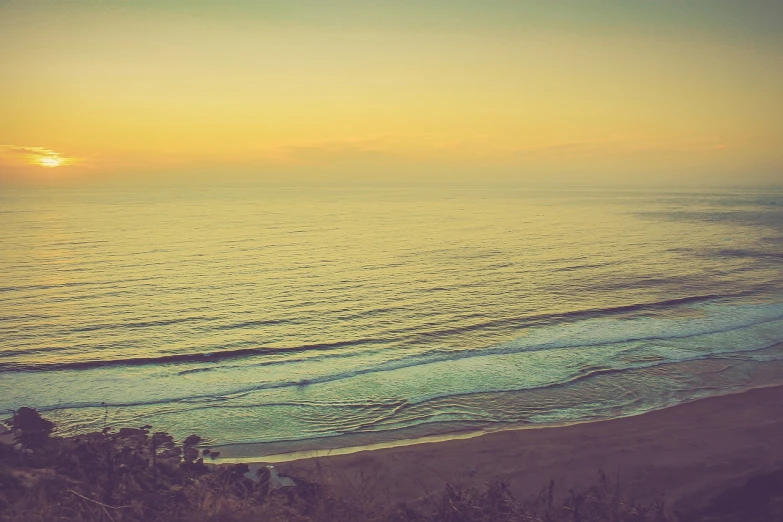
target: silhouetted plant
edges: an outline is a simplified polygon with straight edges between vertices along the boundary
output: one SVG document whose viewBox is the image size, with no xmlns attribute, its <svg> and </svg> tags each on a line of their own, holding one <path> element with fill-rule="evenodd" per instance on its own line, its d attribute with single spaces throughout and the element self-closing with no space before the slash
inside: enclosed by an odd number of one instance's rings
<svg viewBox="0 0 783 522">
<path fill-rule="evenodd" d="M 174 447 L 173 437 L 165 432 L 155 432 L 151 438 L 151 444 L 152 464 L 154 476 L 154 480 L 157 485 L 158 478 L 158 456 L 165 458 L 167 458 L 175 455 L 178 461 L 181 450 L 173 454 L 173 455 L 169 453 Z M 159 454 L 159 448 L 163 448 L 163 452 Z M 144 428 L 150 429 L 152 426 L 146 426 Z"/>
<path fill-rule="evenodd" d="M 13 417 L 5 423 L 15 432 L 15 440 L 20 443 L 26 448 L 40 448 L 46 443 L 50 435 L 55 429 L 54 423 L 42 417 L 36 409 L 27 407 L 22 407 L 15 411 Z"/>
<path fill-rule="evenodd" d="M 202 442 L 202 438 L 194 434 L 186 438 L 182 443 L 182 466 L 187 469 L 200 473 L 205 473 L 207 469 L 203 462 L 203 458 L 199 457 L 200 453 L 198 447 L 198 445 Z"/>
</svg>

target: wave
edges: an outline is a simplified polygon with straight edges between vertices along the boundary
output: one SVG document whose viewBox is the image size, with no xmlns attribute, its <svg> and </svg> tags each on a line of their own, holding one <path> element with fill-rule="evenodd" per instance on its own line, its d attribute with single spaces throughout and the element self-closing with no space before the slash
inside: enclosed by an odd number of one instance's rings
<svg viewBox="0 0 783 522">
<path fill-rule="evenodd" d="M 562 313 L 533 315 L 522 318 L 509 318 L 490 320 L 474 324 L 457 327 L 444 328 L 412 335 L 410 339 L 421 340 L 457 334 L 463 334 L 481 330 L 508 327 L 523 328 L 556 322 L 570 322 L 627 313 L 650 311 L 658 311 L 680 305 L 691 304 L 730 298 L 745 297 L 753 294 L 749 292 L 742 292 L 733 294 L 692 296 L 659 301 L 650 303 L 639 303 L 614 307 L 587 309 Z"/>
<path fill-rule="evenodd" d="M 73 328 L 71 332 L 85 332 L 108 329 L 129 328 L 146 328 L 160 326 L 166 326 L 184 323 L 201 321 L 207 318 L 204 317 L 186 317 L 182 318 L 153 321 L 144 321 L 109 324 L 99 324 L 81 327 Z"/>
<path fill-rule="evenodd" d="M 178 404 L 202 404 L 204 408 L 212 407 L 215 403 L 223 403 L 260 391 L 290 388 L 300 388 L 358 377 L 363 375 L 404 369 L 416 366 L 454 360 L 461 358 L 513 353 L 515 352 L 495 352 L 475 354 L 464 353 L 457 357 L 429 357 L 413 356 L 390 361 L 373 366 L 305 379 L 262 383 L 233 390 L 227 390 L 220 394 L 211 394 L 175 397 L 128 402 L 59 404 L 55 407 L 41 406 L 42 411 L 57 408 L 92 408 L 109 406 L 115 408 Z M 632 370 L 663 367 L 688 362 L 706 360 L 729 359 L 737 355 L 763 351 L 774 346 L 783 346 L 780 339 L 751 348 L 720 353 L 691 353 L 687 356 L 676 359 L 637 359 L 619 367 L 597 366 L 586 366 L 560 380 L 544 384 L 524 387 L 476 390 L 440 395 L 434 395 L 418 400 L 395 400 L 393 408 L 403 408 L 409 405 L 425 403 L 437 399 L 475 395 L 485 393 L 514 392 L 561 388 L 602 375 L 623 373 Z M 578 345 L 557 347 L 560 348 L 572 348 Z M 720 330 L 724 332 L 731 330 Z"/>
<path fill-rule="evenodd" d="M 64 288 L 95 285 L 93 282 L 67 282 L 67 283 L 44 285 L 30 285 L 14 286 L 0 287 L 0 293 L 17 291 L 36 290 L 45 290 L 57 288 Z"/>
<path fill-rule="evenodd" d="M 649 311 L 658 311 L 681 305 L 705 302 L 748 295 L 744 292 L 730 295 L 710 295 L 691 296 L 648 303 L 640 303 L 615 307 L 588 309 L 565 313 L 533 315 L 522 318 L 509 318 L 490 320 L 464 326 L 445 328 L 406 335 L 402 330 L 400 337 L 394 339 L 380 338 L 368 338 L 284 347 L 273 347 L 261 346 L 220 351 L 112 359 L 98 359 L 79 361 L 39 363 L 0 363 L 0 372 L 17 371 L 33 372 L 63 370 L 82 370 L 109 367 L 186 363 L 212 363 L 232 359 L 291 353 L 302 353 L 316 351 L 328 351 L 348 347 L 382 345 L 387 346 L 394 341 L 409 345 L 446 336 L 503 328 L 522 328 L 545 325 L 560 322 L 565 323 L 629 313 Z M 453 358 L 510 353 L 517 351 L 532 351 L 555 348 L 577 347 L 669 338 L 688 337 L 690 333 L 680 334 L 672 333 L 665 336 L 643 336 L 598 340 L 592 343 L 580 342 L 575 344 L 547 343 L 514 349 L 507 344 L 479 349 L 433 349 L 411 357 L 420 358 L 444 353 Z M 199 320 L 197 318 L 185 318 L 178 320 L 131 324 L 137 325 L 148 324 L 152 326 Z M 740 328 L 757 323 L 743 323 Z M 726 329 L 700 333 L 717 333 Z M 782 315 L 770 320 L 780 319 Z"/>
<path fill-rule="evenodd" d="M 262 347 L 246 348 L 214 352 L 164 355 L 155 357 L 140 357 L 121 359 L 80 361 L 55 363 L 37 363 L 33 364 L 19 363 L 0 363 L 0 372 L 9 371 L 24 371 L 28 372 L 64 370 L 82 370 L 107 367 L 132 366 L 196 362 L 214 362 L 226 359 L 246 357 L 257 355 L 271 355 L 290 352 L 329 350 L 346 347 L 383 342 L 383 340 L 373 339 L 359 339 L 355 340 L 312 344 L 293 347 Z"/>
<path fill-rule="evenodd" d="M 145 277 L 129 278 L 118 280 L 82 281 L 73 281 L 64 283 L 52 284 L 24 285 L 0 287 L 0 293 L 21 291 L 40 290 L 45 290 L 76 287 L 87 286 L 101 287 L 108 285 L 116 285 L 128 283 L 133 283 L 163 279 L 162 276 L 155 276 L 153 277 Z"/>
<path fill-rule="evenodd" d="M 667 249 L 668 252 L 678 253 L 705 258 L 718 258 L 722 257 L 733 258 L 768 259 L 776 260 L 783 258 L 783 252 L 763 250 L 722 248 L 710 249 L 702 249 L 679 247 Z"/>
<path fill-rule="evenodd" d="M 237 405 L 227 404 L 231 400 L 244 397 L 254 392 L 291 387 L 299 387 L 330 382 L 375 372 L 377 370 L 365 369 L 312 379 L 305 383 L 298 381 L 289 381 L 263 384 L 217 395 L 209 395 L 126 402 L 95 402 L 61 403 L 50 406 L 43 405 L 36 408 L 42 411 L 61 409 L 114 408 L 128 408 L 149 406 L 188 405 L 187 411 L 195 411 L 212 408 L 219 402 L 221 409 L 243 409 L 280 406 L 312 406 L 346 407 L 356 409 L 382 409 L 397 413 L 407 408 L 424 405 L 440 400 L 497 393 L 518 392 L 527 392 L 565 388 L 601 376 L 627 373 L 631 371 L 662 368 L 691 362 L 720 359 L 732 359 L 733 352 L 717 356 L 713 354 L 702 354 L 675 360 L 639 362 L 622 367 L 587 366 L 559 381 L 530 386 L 514 388 L 496 388 L 431 395 L 419 400 L 397 399 L 386 402 L 371 401 L 367 402 L 352 401 L 333 403 L 323 403 L 316 401 L 276 401 L 257 404 Z M 778 342 L 742 352 L 743 353 L 761 351 L 782 343 Z M 390 368 L 382 371 L 387 371 L 398 368 Z"/>
<path fill-rule="evenodd" d="M 219 330 L 227 330 L 240 329 L 249 327 L 268 326 L 294 323 L 294 320 L 286 319 L 270 319 L 268 320 L 252 320 L 216 326 L 212 327 L 212 329 Z"/>
<path fill-rule="evenodd" d="M 723 249 L 717 251 L 715 255 L 731 257 L 752 258 L 758 258 L 783 259 L 783 253 L 777 252 L 768 252 L 751 250 L 737 249 Z"/>
</svg>

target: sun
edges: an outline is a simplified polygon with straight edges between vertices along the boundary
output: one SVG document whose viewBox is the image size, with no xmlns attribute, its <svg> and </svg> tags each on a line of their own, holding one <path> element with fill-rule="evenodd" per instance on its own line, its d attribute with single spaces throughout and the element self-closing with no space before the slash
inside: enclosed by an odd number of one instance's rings
<svg viewBox="0 0 783 522">
<path fill-rule="evenodd" d="M 57 167 L 61 166 L 63 162 L 62 159 L 55 157 L 43 157 L 38 160 L 39 165 L 46 167 Z"/>
</svg>

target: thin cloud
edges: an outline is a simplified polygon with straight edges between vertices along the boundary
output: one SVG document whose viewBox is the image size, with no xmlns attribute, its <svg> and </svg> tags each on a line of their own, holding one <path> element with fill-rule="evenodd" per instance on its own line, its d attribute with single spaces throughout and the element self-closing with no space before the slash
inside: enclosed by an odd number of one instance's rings
<svg viewBox="0 0 783 522">
<path fill-rule="evenodd" d="M 34 146 L 26 146 L 7 144 L 0 144 L 0 162 L 22 165 L 40 165 L 42 160 L 50 159 L 54 159 L 58 161 L 60 166 L 72 164 L 76 158 L 71 157 L 67 157 L 56 151 L 42 147 Z"/>
<path fill-rule="evenodd" d="M 49 157 L 54 156 L 59 156 L 59 154 L 52 150 L 41 147 L 30 147 L 11 145 L 0 145 L 0 149 L 11 154 L 26 155 L 33 155 Z"/>
</svg>

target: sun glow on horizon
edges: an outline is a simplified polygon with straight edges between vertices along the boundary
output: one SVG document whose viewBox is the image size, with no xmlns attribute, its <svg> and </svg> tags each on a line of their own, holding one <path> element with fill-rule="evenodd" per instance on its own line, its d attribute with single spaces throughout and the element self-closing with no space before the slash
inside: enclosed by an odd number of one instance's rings
<svg viewBox="0 0 783 522">
<path fill-rule="evenodd" d="M 44 157 L 37 160 L 37 164 L 41 166 L 50 168 L 62 166 L 63 164 L 63 159 L 56 157 Z"/>
</svg>

